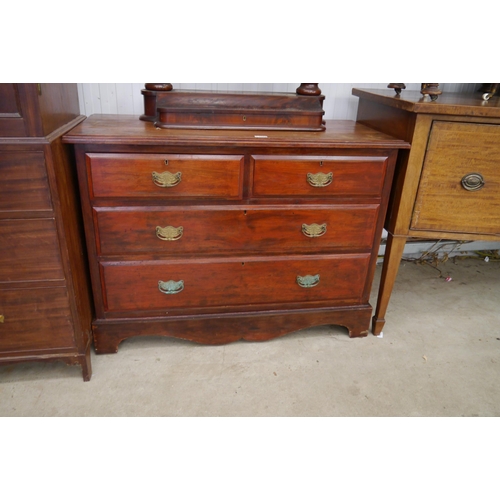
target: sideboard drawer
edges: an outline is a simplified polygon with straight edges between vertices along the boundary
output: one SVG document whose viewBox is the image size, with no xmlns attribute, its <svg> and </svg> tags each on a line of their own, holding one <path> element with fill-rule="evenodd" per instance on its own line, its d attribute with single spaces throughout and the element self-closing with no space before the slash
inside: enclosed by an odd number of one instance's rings
<svg viewBox="0 0 500 500">
<path fill-rule="evenodd" d="M 421 230 L 442 230 L 482 234 L 500 234 L 500 148 L 500 125 L 435 121 L 432 126 L 410 229 Z"/>
<path fill-rule="evenodd" d="M 5 352 L 21 351 L 39 349 L 74 348 L 74 337 L 67 289 L 63 287 L 53 287 L 51 288 L 12 289 L 4 290 L 0 289 L 0 314 L 2 318 L 0 325 L 0 349 Z"/>
<path fill-rule="evenodd" d="M 151 199 L 208 198 L 240 199 L 242 195 L 244 157 L 240 155 L 188 155 L 158 154 L 98 154 L 90 153 L 85 156 L 90 174 L 90 186 L 93 197 L 114 198 L 147 198 Z"/>
<path fill-rule="evenodd" d="M 253 156 L 254 168 L 253 195 L 257 197 L 264 196 L 304 196 L 308 197 L 355 196 L 365 196 L 381 197 L 387 163 L 387 157 L 341 157 L 277 156 L 261 156 Z"/>
<path fill-rule="evenodd" d="M 98 252 L 102 255 L 113 255 L 141 253 L 167 253 L 171 255 L 218 253 L 258 253 L 329 252 L 353 249 L 361 250 L 370 249 L 373 242 L 379 205 L 314 205 L 268 207 L 242 206 L 233 207 L 217 206 L 193 207 L 172 207 L 94 208 L 94 216 L 98 230 Z"/>
<path fill-rule="evenodd" d="M 64 280 L 56 227 L 54 219 L 11 219 L 9 220 L 0 220 L 0 282 L 48 280 Z"/>
<path fill-rule="evenodd" d="M 43 152 L 33 151 L 0 151 L 0 211 L 25 211 L 52 210 L 52 205 Z"/>
<path fill-rule="evenodd" d="M 345 302 L 360 300 L 363 292 L 370 258 L 369 254 L 341 255 L 321 257 L 315 256 L 272 259 L 252 259 L 174 260 L 166 261 L 101 263 L 106 309 L 110 311 L 157 310 L 176 308 L 192 308 L 242 305 L 247 306 L 280 303 L 303 303 L 319 301 L 341 300 Z"/>
</svg>

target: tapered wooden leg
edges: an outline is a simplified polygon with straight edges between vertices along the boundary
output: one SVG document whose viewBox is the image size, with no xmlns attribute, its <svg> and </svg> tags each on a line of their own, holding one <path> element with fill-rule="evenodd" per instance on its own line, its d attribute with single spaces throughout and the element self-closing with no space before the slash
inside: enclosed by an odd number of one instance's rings
<svg viewBox="0 0 500 500">
<path fill-rule="evenodd" d="M 385 324 L 385 316 L 401 260 L 407 239 L 407 237 L 394 236 L 390 234 L 388 236 L 382 271 L 376 308 L 372 321 L 372 331 L 374 335 L 379 335 L 382 331 Z"/>
</svg>

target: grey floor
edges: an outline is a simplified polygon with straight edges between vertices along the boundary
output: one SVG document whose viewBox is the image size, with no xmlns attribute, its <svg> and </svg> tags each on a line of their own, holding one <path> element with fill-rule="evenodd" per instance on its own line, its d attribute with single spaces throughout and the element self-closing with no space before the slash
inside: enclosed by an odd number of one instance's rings
<svg viewBox="0 0 500 500">
<path fill-rule="evenodd" d="M 261 343 L 239 342 L 224 346 L 205 346 L 168 338 L 137 338 L 122 342 L 118 354 L 93 356 L 93 378 L 84 384 L 78 367 L 69 367 L 61 363 L 28 363 L 0 367 L 0 416 L 357 416 L 500 416 L 500 310 L 497 303 L 500 293 L 500 262 L 468 259 L 438 265 L 441 273 L 427 265 L 402 262 L 389 308 L 383 338 L 369 337 L 349 340 L 343 328 L 330 326 L 313 328 Z M 373 305 L 381 269 L 378 264 L 372 297 Z M 450 274 L 452 281 L 443 279 Z"/>
</svg>

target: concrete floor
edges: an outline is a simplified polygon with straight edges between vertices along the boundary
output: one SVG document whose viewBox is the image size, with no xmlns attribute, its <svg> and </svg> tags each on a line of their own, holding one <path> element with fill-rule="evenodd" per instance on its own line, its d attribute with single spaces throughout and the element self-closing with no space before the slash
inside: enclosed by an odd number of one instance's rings
<svg viewBox="0 0 500 500">
<path fill-rule="evenodd" d="M 318 327 L 262 343 L 239 342 L 224 346 L 204 346 L 170 338 L 135 338 L 122 342 L 118 354 L 93 356 L 93 378 L 84 384 L 78 367 L 69 367 L 61 363 L 29 363 L 0 367 L 0 416 L 396 416 L 500 416 L 500 309 L 497 304 L 500 293 L 500 263 L 468 259 L 439 265 L 444 277 L 449 274 L 453 279 L 447 282 L 431 266 L 406 262 L 402 263 L 389 308 L 383 338 L 377 338 L 370 334 L 367 338 L 349 339 L 342 327 Z M 381 269 L 378 264 L 371 303 L 375 305 L 375 297 Z"/>
</svg>

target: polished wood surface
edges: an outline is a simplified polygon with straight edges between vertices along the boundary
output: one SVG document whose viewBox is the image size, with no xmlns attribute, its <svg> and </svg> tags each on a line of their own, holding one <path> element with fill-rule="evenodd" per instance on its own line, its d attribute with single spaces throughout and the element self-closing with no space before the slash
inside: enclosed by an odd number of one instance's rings
<svg viewBox="0 0 500 500">
<path fill-rule="evenodd" d="M 325 98 L 316 84 L 302 84 L 295 93 L 210 91 L 192 90 L 173 90 L 171 86 L 163 86 L 159 84 L 146 84 L 146 88 L 142 92 L 144 99 L 144 113 L 140 118 L 147 121 L 153 121 L 158 128 L 224 129 L 236 130 L 240 129 L 269 130 L 280 130 L 323 131 L 325 127 L 323 121 L 323 102 Z"/>
<path fill-rule="evenodd" d="M 121 340 L 137 335 L 168 335 L 209 344 L 229 342 L 239 339 L 264 340 L 302 328 L 331 322 L 346 326 L 351 337 L 367 335 L 371 307 L 368 302 L 397 150 L 409 144 L 353 122 L 329 122 L 325 132 L 270 132 L 262 135 L 247 131 L 157 129 L 151 124 L 132 117 L 94 115 L 63 137 L 63 141 L 75 145 L 96 313 L 93 329 L 96 353 L 115 353 Z M 167 159 L 169 168 L 186 160 L 176 171 L 182 171 L 182 181 L 167 189 L 171 194 L 156 196 L 156 186 L 151 187 L 151 168 L 157 169 Z M 133 177 L 144 171 L 148 184 L 147 190 L 140 180 L 126 182 L 115 173 L 125 167 Z M 313 178 L 324 187 L 311 187 L 307 174 L 320 174 L 322 166 L 332 170 L 331 179 Z M 174 194 L 187 178 L 182 197 Z M 190 178 L 190 168 L 197 174 Z"/>
<path fill-rule="evenodd" d="M 485 102 L 478 94 L 443 94 L 435 101 L 427 101 L 416 93 L 403 90 L 399 98 L 390 91 L 353 89 L 353 94 L 360 97 L 357 118 L 358 122 L 411 143 L 411 149 L 399 155 L 385 226 L 388 236 L 378 300 L 372 327 L 375 334 L 380 333 L 384 327 L 387 308 L 407 238 L 466 240 L 500 240 L 500 184 L 497 169 L 500 157 L 500 100 L 496 96 Z M 475 191 L 467 190 L 461 182 L 471 174 L 479 174 L 484 180 L 484 186 Z"/>
<path fill-rule="evenodd" d="M 106 310 L 113 311 L 146 310 L 160 310 L 162 315 L 175 309 L 247 306 L 257 309 L 275 309 L 271 305 L 282 308 L 289 303 L 311 304 L 336 300 L 349 303 L 360 303 L 368 269 L 370 254 L 350 255 L 265 257 L 226 257 L 222 259 L 173 259 L 169 261 L 121 262 L 106 262 L 101 264 L 104 284 Z M 168 295 L 160 291 L 157 283 L 161 281 L 183 282 L 183 291 Z M 319 276 L 317 286 L 303 289 L 297 282 L 297 277 Z"/>
<path fill-rule="evenodd" d="M 264 156 L 254 155 L 253 192 L 255 197 L 266 196 L 336 197 L 380 197 L 385 177 L 385 171 L 387 164 L 386 158 L 382 157 L 371 158 L 363 157 L 327 157 L 276 156 L 268 155 Z M 308 174 L 318 174 L 331 175 L 332 179 L 329 184 L 322 186 L 317 186 L 308 181 Z"/>
<path fill-rule="evenodd" d="M 0 364 L 32 361 L 60 361 L 81 366 L 83 380 L 89 380 L 91 375 L 90 355 L 92 306 L 87 262 L 84 243 L 81 211 L 78 194 L 74 155 L 71 147 L 61 143 L 61 136 L 84 119 L 78 115 L 78 101 L 75 84 L 0 84 L 0 171 L 2 179 L 0 186 L 0 312 L 4 319 L 0 326 Z M 5 102 L 15 97 L 16 116 L 2 114 L 6 109 Z"/>
<path fill-rule="evenodd" d="M 52 211 L 52 204 L 45 163 L 45 156 L 43 151 L 14 151 L 4 150 L 0 158 L 0 170 L 2 174 L 2 182 L 0 182 L 0 211 L 5 217 L 10 212 L 23 211 Z"/>
<path fill-rule="evenodd" d="M 234 199 L 240 198 L 242 190 L 243 155 L 175 155 L 165 154 L 161 155 L 149 154 L 87 154 L 87 160 L 89 164 L 90 180 L 94 197 L 107 197 L 162 198 L 166 199 L 185 198 L 208 198 L 212 197 Z M 179 175 L 179 182 L 170 187 L 160 186 L 153 181 L 153 172 L 160 174 L 166 172 Z"/>
<path fill-rule="evenodd" d="M 380 205 L 344 205 L 295 205 L 268 207 L 257 207 L 253 205 L 169 207 L 94 207 L 94 220 L 98 236 L 97 246 L 100 253 L 108 256 L 119 255 L 164 254 L 180 256 L 184 255 L 209 254 L 213 255 L 279 253 L 285 249 L 299 253 L 318 253 L 353 249 L 360 250 L 370 250 Z M 157 227 L 182 228 L 182 235 L 173 240 L 164 240 L 157 236 Z M 309 237 L 307 227 L 314 224 L 325 227 L 316 237 Z"/>
</svg>

